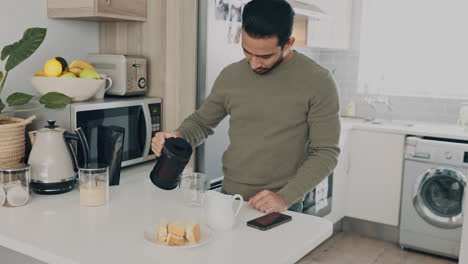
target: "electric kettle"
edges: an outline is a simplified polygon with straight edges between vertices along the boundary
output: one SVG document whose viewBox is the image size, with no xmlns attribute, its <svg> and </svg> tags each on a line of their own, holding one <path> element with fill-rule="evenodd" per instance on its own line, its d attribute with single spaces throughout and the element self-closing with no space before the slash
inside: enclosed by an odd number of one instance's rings
<svg viewBox="0 0 468 264">
<path fill-rule="evenodd" d="M 79 128 L 76 129 L 76 134 L 69 133 L 64 130 L 57 127 L 54 120 L 49 120 L 46 127 L 37 131 L 28 132 L 32 144 L 32 148 L 28 162 L 30 166 L 31 179 L 30 188 L 35 192 L 39 194 L 58 194 L 67 192 L 72 190 L 77 179 L 78 161 L 72 140 L 77 140 L 77 146 L 81 147 L 83 155 L 84 167 L 88 164 L 89 152 L 89 146 L 83 131 Z"/>
</svg>

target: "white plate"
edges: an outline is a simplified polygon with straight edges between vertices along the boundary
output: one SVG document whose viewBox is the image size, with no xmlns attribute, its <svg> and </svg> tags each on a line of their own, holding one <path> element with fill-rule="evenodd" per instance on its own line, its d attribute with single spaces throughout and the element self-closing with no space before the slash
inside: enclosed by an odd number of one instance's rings
<svg viewBox="0 0 468 264">
<path fill-rule="evenodd" d="M 167 245 L 163 242 L 157 242 L 157 229 L 158 225 L 156 224 L 146 228 L 144 231 L 144 237 L 145 241 L 153 245 L 161 247 L 170 248 L 189 248 L 198 247 L 203 245 L 207 243 L 213 239 L 213 232 L 209 227 L 204 224 L 200 224 L 201 236 L 199 243 L 194 243 L 186 242 L 186 244 L 182 246 L 169 246 Z"/>
</svg>

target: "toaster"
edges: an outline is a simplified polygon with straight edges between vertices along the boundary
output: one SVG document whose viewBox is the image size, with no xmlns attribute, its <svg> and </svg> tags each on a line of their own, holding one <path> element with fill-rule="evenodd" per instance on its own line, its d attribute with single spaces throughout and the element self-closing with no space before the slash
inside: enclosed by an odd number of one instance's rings
<svg viewBox="0 0 468 264">
<path fill-rule="evenodd" d="M 147 89 L 147 61 L 144 57 L 113 54 L 89 54 L 86 61 L 95 67 L 98 73 L 105 74 L 112 79 L 112 85 L 109 90 L 106 91 L 106 94 L 121 96 L 141 95 L 146 93 Z"/>
</svg>

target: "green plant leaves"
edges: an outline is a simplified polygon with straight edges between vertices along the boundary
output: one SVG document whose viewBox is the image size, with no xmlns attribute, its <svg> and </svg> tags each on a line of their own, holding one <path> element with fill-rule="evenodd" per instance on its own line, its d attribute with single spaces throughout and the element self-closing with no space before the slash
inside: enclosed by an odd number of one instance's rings
<svg viewBox="0 0 468 264">
<path fill-rule="evenodd" d="M 2 101 L 0 98 L 0 114 L 2 111 L 6 106 Z"/>
<path fill-rule="evenodd" d="M 0 71 L 0 83 L 2 81 L 3 77 L 3 72 Z"/>
<path fill-rule="evenodd" d="M 25 60 L 33 54 L 42 43 L 46 35 L 47 29 L 45 28 L 28 28 L 24 33 L 22 39 L 17 42 L 10 45 L 4 47 L 1 52 L 0 57 L 2 61 L 9 57 L 5 65 L 5 70 L 9 71 Z"/>
<path fill-rule="evenodd" d="M 15 106 L 23 105 L 28 103 L 33 97 L 33 96 L 23 93 L 22 93 L 17 92 L 12 94 L 7 98 L 7 102 L 10 107 Z"/>
<path fill-rule="evenodd" d="M 63 94 L 55 92 L 49 92 L 41 97 L 39 101 L 40 103 L 45 105 L 46 108 L 54 109 L 58 109 L 63 108 L 68 104 L 70 104 L 72 100 L 73 99 Z"/>
</svg>

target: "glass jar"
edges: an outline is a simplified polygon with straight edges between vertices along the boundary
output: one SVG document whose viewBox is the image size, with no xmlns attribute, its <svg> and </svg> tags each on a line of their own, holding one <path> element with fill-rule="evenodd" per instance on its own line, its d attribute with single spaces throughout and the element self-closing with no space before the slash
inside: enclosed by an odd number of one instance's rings
<svg viewBox="0 0 468 264">
<path fill-rule="evenodd" d="M 103 165 L 93 165 L 86 168 L 79 168 L 78 172 L 79 176 L 80 203 L 81 206 L 97 206 L 106 205 L 108 201 L 109 197 L 109 178 L 108 167 Z"/>
<path fill-rule="evenodd" d="M 25 164 L 19 164 L 11 168 L 5 169 L 0 169 L 0 205 L 16 207 L 17 206 L 22 206 L 28 203 L 30 196 L 29 184 L 30 182 L 30 169 L 29 165 Z"/>
</svg>

